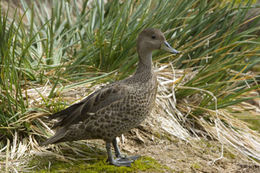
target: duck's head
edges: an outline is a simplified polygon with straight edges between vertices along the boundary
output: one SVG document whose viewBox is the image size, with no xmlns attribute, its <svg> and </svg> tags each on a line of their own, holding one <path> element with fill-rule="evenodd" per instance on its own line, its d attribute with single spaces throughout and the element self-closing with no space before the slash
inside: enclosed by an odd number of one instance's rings
<svg viewBox="0 0 260 173">
<path fill-rule="evenodd" d="M 164 50 L 173 54 L 177 54 L 180 53 L 180 52 L 171 47 L 167 41 L 166 40 L 163 33 L 160 30 L 152 28 L 150 28 L 143 30 L 139 35 L 137 41 L 137 49 L 139 54 L 144 54 L 151 53 L 153 50 L 160 49 Z"/>
</svg>

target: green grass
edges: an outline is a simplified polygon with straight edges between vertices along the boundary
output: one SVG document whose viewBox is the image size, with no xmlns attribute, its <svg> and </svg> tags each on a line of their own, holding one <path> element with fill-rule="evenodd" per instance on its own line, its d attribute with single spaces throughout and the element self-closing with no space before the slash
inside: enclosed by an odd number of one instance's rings
<svg viewBox="0 0 260 173">
<path fill-rule="evenodd" d="M 256 58 L 259 54 L 259 39 L 253 33 L 258 27 L 253 26 L 248 30 L 238 33 L 238 29 L 244 19 L 245 15 L 250 8 L 250 1 L 247 6 L 241 5 L 236 7 L 233 3 L 220 7 L 218 1 L 185 1 L 181 3 L 177 1 L 169 1 L 161 2 L 146 0 L 141 3 L 137 1 L 128 1 L 122 4 L 115 0 L 105 4 L 101 0 L 94 3 L 92 8 L 88 8 L 85 1 L 80 8 L 72 1 L 54 1 L 52 6 L 42 2 L 27 4 L 21 0 L 22 6 L 25 12 L 10 14 L 10 10 L 4 13 L 2 9 L 0 22 L 1 32 L 1 84 L 1 102 L 7 103 L 1 106 L 1 125 L 6 126 L 12 122 L 16 121 L 28 111 L 28 101 L 23 89 L 32 88 L 38 85 L 42 85 L 49 81 L 53 88 L 46 99 L 46 105 L 55 93 L 55 88 L 77 81 L 88 83 L 94 80 L 99 80 L 98 76 L 105 77 L 113 70 L 120 72 L 117 78 L 122 78 L 129 75 L 134 71 L 137 58 L 135 51 L 135 41 L 138 34 L 145 27 L 156 27 L 166 32 L 166 39 L 183 53 L 176 63 L 177 68 L 200 68 L 199 73 L 184 86 L 194 87 L 210 91 L 218 98 L 218 107 L 225 107 L 240 102 L 236 98 L 249 90 L 244 82 L 253 83 L 253 78 L 243 78 L 238 74 L 231 72 L 231 68 L 239 73 L 245 73 L 260 61 Z M 199 106 L 214 109 L 214 101 L 211 96 L 205 95 Z M 194 90 L 178 89 L 177 94 L 178 98 L 186 97 L 199 92 Z M 165 62 L 172 61 L 172 57 L 161 60 Z M 159 56 L 156 52 L 157 59 L 162 59 L 163 55 Z"/>
<path fill-rule="evenodd" d="M 55 1 L 28 1 L 20 0 L 19 2 L 21 9 L 6 8 L 0 7 L 0 127 L 0 139 L 12 138 L 14 131 L 18 131 L 21 136 L 26 137 L 32 133 L 40 140 L 45 132 L 44 128 L 38 120 L 22 120 L 34 113 L 51 113 L 65 107 L 62 100 L 57 102 L 57 97 L 63 89 L 69 89 L 82 85 L 93 85 L 105 82 L 111 82 L 125 77 L 133 73 L 138 59 L 135 48 L 137 35 L 145 28 L 150 27 L 160 28 L 165 34 L 166 38 L 171 45 L 183 53 L 177 58 L 167 55 L 160 51 L 154 53 L 154 61 L 162 63 L 173 63 L 176 68 L 197 70 L 197 74 L 182 86 L 176 86 L 176 96 L 179 101 L 184 104 L 183 99 L 190 100 L 199 97 L 197 101 L 188 103 L 192 106 L 191 114 L 200 117 L 206 108 L 213 110 L 227 107 L 252 98 L 248 94 L 251 90 L 259 89 L 255 76 L 246 74 L 259 63 L 260 39 L 254 32 L 260 29 L 255 21 L 245 31 L 238 31 L 242 24 L 246 23 L 245 18 L 248 11 L 254 6 L 250 0 L 240 4 L 235 1 L 230 1 L 224 4 L 216 0 L 209 1 L 205 0 L 186 0 L 182 1 L 172 0 L 159 1 L 151 0 L 138 1 L 134 0 L 122 2 L 118 0 L 109 1 L 106 5 L 103 1 L 94 1 L 91 8 L 87 5 L 88 1 L 79 0 Z M 46 96 L 39 92 L 42 99 L 41 104 L 35 105 L 30 104 L 31 99 L 27 93 L 27 89 L 37 88 L 46 84 L 52 88 Z M 4 146 L 7 140 L 2 140 L 0 145 Z M 41 130 L 33 131 L 36 127 Z M 259 15 L 255 20 L 259 22 Z M 211 119 L 203 117 L 207 120 Z"/>
</svg>

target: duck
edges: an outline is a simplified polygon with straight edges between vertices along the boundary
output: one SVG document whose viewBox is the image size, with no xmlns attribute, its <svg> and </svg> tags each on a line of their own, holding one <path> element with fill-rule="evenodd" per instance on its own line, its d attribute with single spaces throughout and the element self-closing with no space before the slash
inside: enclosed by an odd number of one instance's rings
<svg viewBox="0 0 260 173">
<path fill-rule="evenodd" d="M 56 133 L 40 145 L 44 146 L 50 144 L 54 144 L 62 142 L 95 139 L 100 139 L 104 140 L 108 158 L 107 160 L 111 165 L 120 166 L 125 166 L 130 167 L 133 162 L 141 156 L 138 155 L 129 157 L 122 155 L 118 146 L 116 138 L 138 126 L 150 115 L 155 103 L 157 88 L 157 80 L 152 61 L 152 52 L 155 50 L 163 50 L 175 54 L 181 53 L 170 46 L 170 45 L 166 40 L 164 34 L 158 29 L 152 28 L 148 28 L 139 33 L 137 40 L 137 51 L 139 59 L 135 73 L 129 77 L 109 84 L 94 92 L 81 101 L 70 106 L 65 109 L 53 114 L 49 116 L 50 120 L 55 119 L 59 120 L 53 125 L 53 128 L 57 128 Z M 111 143 L 115 153 L 115 158 L 113 155 L 111 148 Z"/>
</svg>

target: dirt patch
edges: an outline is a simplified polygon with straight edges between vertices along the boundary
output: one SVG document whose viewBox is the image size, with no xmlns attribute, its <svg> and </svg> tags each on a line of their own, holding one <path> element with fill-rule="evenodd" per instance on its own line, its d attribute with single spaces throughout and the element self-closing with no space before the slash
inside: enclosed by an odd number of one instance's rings
<svg viewBox="0 0 260 173">
<path fill-rule="evenodd" d="M 222 145 L 217 141 L 202 140 L 195 139 L 190 143 L 176 138 L 163 135 L 160 137 L 146 137 L 149 135 L 144 136 L 142 131 L 138 130 L 133 130 L 126 135 L 123 145 L 121 141 L 121 147 L 123 151 L 130 155 L 139 154 L 139 155 L 151 157 L 158 161 L 160 164 L 165 165 L 172 169 L 168 172 L 176 172 L 195 173 L 199 172 L 208 173 L 255 173 L 260 172 L 260 166 L 256 163 L 250 160 L 233 149 L 223 145 L 223 157 L 221 157 Z M 139 134 L 134 136 L 133 134 Z"/>
</svg>

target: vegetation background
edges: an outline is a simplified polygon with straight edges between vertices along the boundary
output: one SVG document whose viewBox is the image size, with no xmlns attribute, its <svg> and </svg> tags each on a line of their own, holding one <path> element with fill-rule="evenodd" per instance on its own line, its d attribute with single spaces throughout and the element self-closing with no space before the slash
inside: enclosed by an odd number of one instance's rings
<svg viewBox="0 0 260 173">
<path fill-rule="evenodd" d="M 182 0 L 184 1 L 170 0 L 159 1 L 149 0 L 110 1 L 58 0 L 50 1 L 46 0 L 32 1 L 28 0 L 10 1 L 1 1 L 0 12 L 0 170 L 15 172 L 19 171 L 42 170 L 47 169 L 51 171 L 59 169 L 48 165 L 58 161 L 75 164 L 79 157 L 88 155 L 90 159 L 97 158 L 90 148 L 97 144 L 85 142 L 77 142 L 69 144 L 61 144 L 47 148 L 38 147 L 39 143 L 52 134 L 51 125 L 44 116 L 62 109 L 86 96 L 102 84 L 125 78 L 134 72 L 138 58 L 136 52 L 136 37 L 144 28 L 151 27 L 158 28 L 165 32 L 166 38 L 171 45 L 182 52 L 177 58 L 159 51 L 154 53 L 154 63 L 158 72 L 159 90 L 157 101 L 157 106 L 152 115 L 141 127 L 138 132 L 128 134 L 129 140 L 133 138 L 144 139 L 144 136 L 151 136 L 160 140 L 167 138 L 170 143 L 181 141 L 188 142 L 193 148 L 200 147 L 194 140 L 217 141 L 220 145 L 218 152 L 220 156 L 216 161 L 225 157 L 225 150 L 234 153 L 238 152 L 250 160 L 250 164 L 259 165 L 260 153 L 259 85 L 260 75 L 259 59 L 260 47 L 259 2 L 253 1 Z M 139 165 L 119 171 L 154 171 L 160 169 L 166 171 L 183 171 L 181 167 L 166 168 L 150 158 L 144 158 Z M 100 168 L 115 170 L 104 163 L 94 162 L 89 163 L 82 159 L 94 171 L 93 165 Z M 36 168 L 35 157 L 46 158 L 46 155 L 55 156 L 55 159 L 48 159 Z M 201 171 L 202 166 L 193 165 L 189 170 L 196 169 Z M 152 164 L 146 168 L 140 167 L 150 160 Z M 102 146 L 97 146 L 96 152 L 102 152 Z M 153 127 L 151 132 L 146 132 Z M 156 168 L 152 166 L 158 164 Z"/>
</svg>

